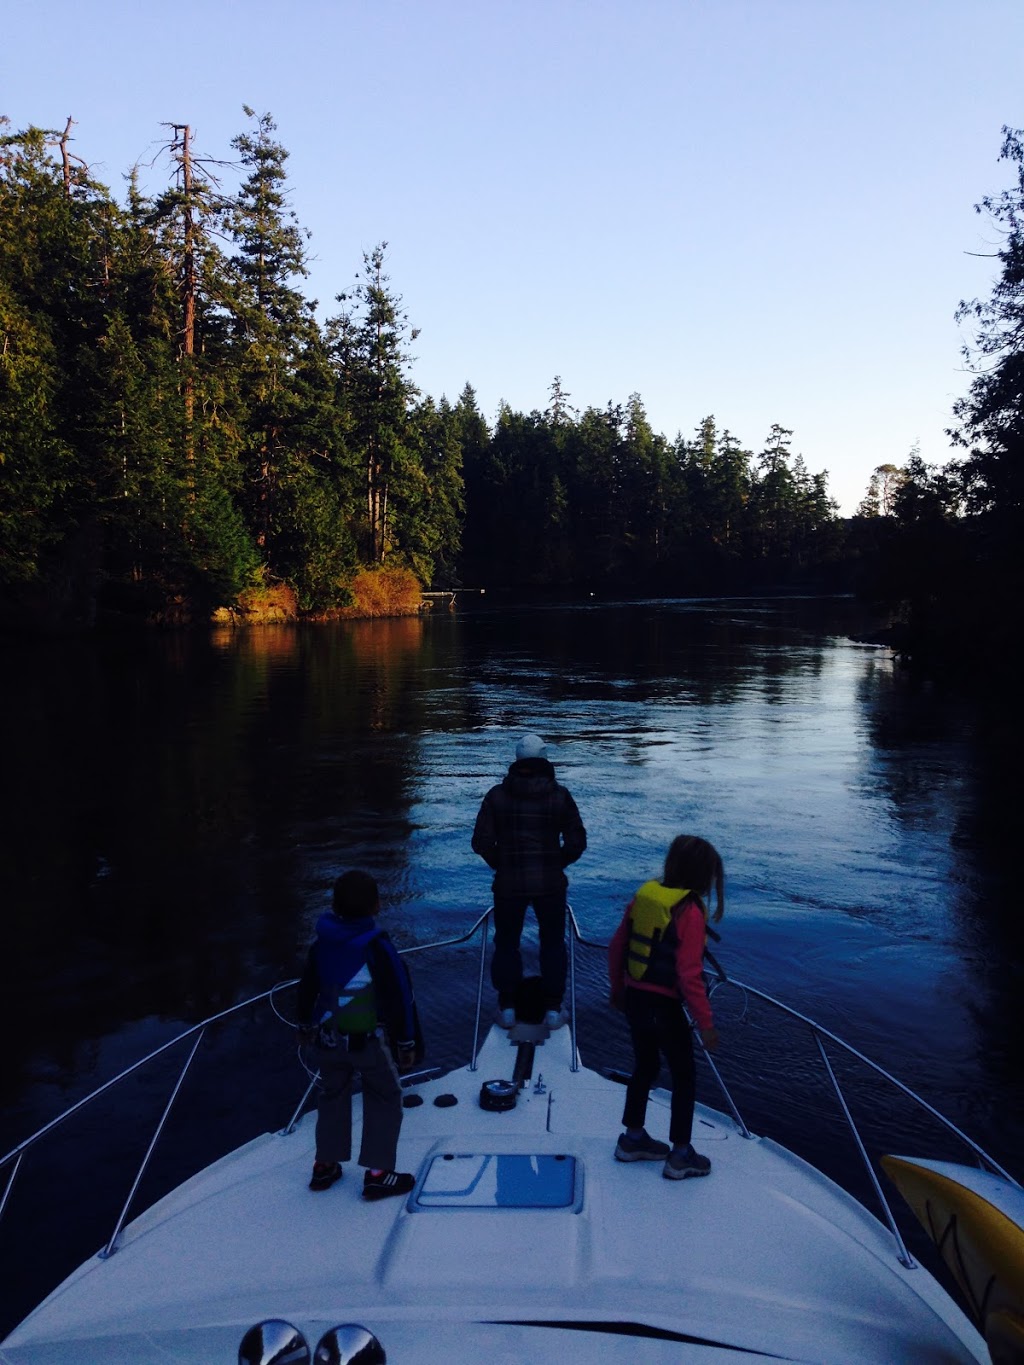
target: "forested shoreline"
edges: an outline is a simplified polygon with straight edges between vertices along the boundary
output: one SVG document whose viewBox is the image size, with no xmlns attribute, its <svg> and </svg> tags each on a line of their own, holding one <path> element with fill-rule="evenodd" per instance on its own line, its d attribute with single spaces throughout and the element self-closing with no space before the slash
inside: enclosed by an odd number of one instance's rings
<svg viewBox="0 0 1024 1365">
<path fill-rule="evenodd" d="M 781 422 L 753 450 L 708 415 L 689 436 L 655 433 L 638 394 L 579 412 L 556 375 L 542 408 L 523 414 L 504 404 L 488 423 L 468 378 L 456 401 L 422 394 L 414 381 L 414 328 L 386 271 L 386 242 L 370 251 L 325 318 L 304 294 L 308 236 L 290 208 L 285 152 L 271 116 L 246 109 L 247 128 L 232 141 L 229 160 L 211 161 L 197 150 L 189 125 L 166 125 L 167 186 L 150 195 L 129 172 L 121 203 L 78 156 L 70 118 L 63 129 L 0 130 L 0 624 L 81 627 L 100 621 L 203 622 L 219 609 L 239 619 L 267 602 L 307 618 L 359 612 L 365 586 L 383 573 L 405 583 L 401 610 L 413 609 L 419 588 L 490 587 L 517 591 L 707 593 L 791 587 L 862 591 L 898 614 L 909 632 L 936 629 L 1001 576 L 1018 572 L 1020 393 L 1004 362 L 1020 363 L 1016 335 L 1002 310 L 1019 308 L 1021 188 L 979 206 L 1005 229 L 1003 290 L 989 302 L 961 305 L 988 363 L 952 417 L 951 436 L 966 452 L 938 471 L 911 454 L 903 466 L 880 462 L 856 518 L 839 518 L 825 472 L 811 473 Z M 1003 155 L 1021 171 L 1021 143 L 1007 129 Z"/>
</svg>

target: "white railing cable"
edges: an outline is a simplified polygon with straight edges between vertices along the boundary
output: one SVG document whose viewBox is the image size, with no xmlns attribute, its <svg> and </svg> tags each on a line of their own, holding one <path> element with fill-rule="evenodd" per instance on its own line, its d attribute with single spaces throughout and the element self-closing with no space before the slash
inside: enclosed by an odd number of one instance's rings
<svg viewBox="0 0 1024 1365">
<path fill-rule="evenodd" d="M 290 981 L 279 982 L 270 990 L 238 1003 L 188 1028 L 135 1062 L 61 1113 L 12 1149 L 0 1159 L 0 1169 L 51 1131 L 129 1076 L 196 1033 L 204 1031 L 207 1027 L 240 1011 L 268 999 L 277 991 L 297 984 L 298 977 Z"/>
<path fill-rule="evenodd" d="M 822 1026 L 808 1016 L 802 1014 L 762 991 L 730 978 L 731 984 L 768 1003 L 791 1017 L 805 1023 L 817 1035 L 826 1038 L 870 1068 L 930 1115 L 967 1146 L 984 1165 L 1019 1189 L 1019 1183 L 981 1147 L 969 1137 L 949 1119 L 901 1081 L 837 1035 Z"/>
<path fill-rule="evenodd" d="M 188 1028 L 144 1056 L 68 1108 L 0 1158 L 0 1171 L 10 1167 L 0 1201 L 0 1219 L 4 1214 L 25 1153 L 42 1138 L 131 1075 L 190 1038 L 196 1039 L 162 1114 L 110 1240 L 100 1255 L 113 1255 L 129 1209 L 191 1065 L 208 1027 L 270 999 L 272 1009 L 274 993 L 298 985 L 297 977 L 221 1011 Z M 875 1062 L 812 1019 L 762 991 L 731 978 L 730 984 L 810 1027 L 827 1074 L 842 1107 L 848 1125 L 895 1238 L 903 1265 L 914 1264 L 903 1242 L 822 1041 L 827 1039 L 889 1083 L 967 1146 L 982 1165 L 1020 1189 L 1019 1183 L 995 1160 L 942 1113 Z M 481 942 L 470 1071 L 477 1068 L 488 940 L 487 925 L 492 913 L 492 907 L 481 914 L 467 932 L 457 937 L 400 949 L 401 956 L 460 945 L 481 931 Z M 607 952 L 607 946 L 584 938 L 571 906 L 567 906 L 570 934 L 568 960 L 569 1014 L 573 1071 L 580 1069 L 577 1047 L 577 1015 L 576 944 Z M 705 1058 L 743 1136 L 751 1136 L 714 1061 L 703 1048 Z M 284 1133 L 293 1133 L 317 1081 L 313 1078 Z"/>
</svg>

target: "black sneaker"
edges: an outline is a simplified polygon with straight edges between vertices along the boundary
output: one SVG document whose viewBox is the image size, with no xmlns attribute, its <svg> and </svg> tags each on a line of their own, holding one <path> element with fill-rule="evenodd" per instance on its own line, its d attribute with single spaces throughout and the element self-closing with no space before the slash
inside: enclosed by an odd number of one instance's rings
<svg viewBox="0 0 1024 1365">
<path fill-rule="evenodd" d="M 626 1162 L 647 1160 L 656 1161 L 664 1161 L 669 1155 L 671 1150 L 668 1144 L 651 1138 L 644 1130 L 640 1138 L 634 1138 L 623 1132 L 617 1143 L 614 1154 L 616 1160 Z"/>
<path fill-rule="evenodd" d="M 685 1149 L 672 1151 L 666 1159 L 662 1174 L 665 1178 L 675 1180 L 708 1175 L 711 1169 L 711 1163 L 708 1158 L 696 1152 L 691 1144 Z"/>
<path fill-rule="evenodd" d="M 375 1200 L 391 1196 L 408 1194 L 415 1186 L 415 1178 L 412 1174 L 387 1171 L 378 1174 L 368 1171 L 364 1174 L 363 1198 L 371 1200 Z"/>
<path fill-rule="evenodd" d="M 342 1177 L 343 1172 L 340 1163 L 327 1163 L 315 1162 L 309 1185 L 310 1190 L 318 1191 L 327 1189 Z"/>
</svg>

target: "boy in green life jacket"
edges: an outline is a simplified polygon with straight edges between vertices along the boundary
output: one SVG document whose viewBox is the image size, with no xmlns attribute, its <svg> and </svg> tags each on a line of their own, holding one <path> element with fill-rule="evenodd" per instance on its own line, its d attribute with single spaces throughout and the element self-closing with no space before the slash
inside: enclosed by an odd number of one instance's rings
<svg viewBox="0 0 1024 1365">
<path fill-rule="evenodd" d="M 363 1122 L 359 1162 L 365 1168 L 363 1198 L 374 1199 L 409 1193 L 416 1182 L 412 1174 L 395 1171 L 403 1108 L 398 1073 L 410 1070 L 424 1053 L 409 973 L 386 933 L 375 924 L 380 899 L 376 881 L 366 872 L 351 870 L 341 875 L 334 884 L 333 910 L 320 916 L 298 990 L 299 1027 L 304 1038 L 315 1045 L 321 1085 L 316 1126 L 316 1155 L 309 1188 L 318 1191 L 327 1189 L 342 1177 L 342 1163 L 351 1159 L 353 1082 L 358 1074 L 362 1082 Z"/>
</svg>

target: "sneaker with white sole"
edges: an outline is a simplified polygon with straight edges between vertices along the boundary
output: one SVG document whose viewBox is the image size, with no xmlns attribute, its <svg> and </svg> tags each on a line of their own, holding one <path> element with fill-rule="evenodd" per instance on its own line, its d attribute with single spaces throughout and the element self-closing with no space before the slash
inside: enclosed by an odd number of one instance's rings
<svg viewBox="0 0 1024 1365">
<path fill-rule="evenodd" d="M 671 1151 L 665 1162 L 662 1174 L 667 1179 L 677 1180 L 708 1175 L 711 1169 L 711 1163 L 708 1158 L 696 1152 L 691 1144 L 685 1149 Z"/>
<path fill-rule="evenodd" d="M 544 1023 L 549 1030 L 554 1030 L 564 1026 L 567 1022 L 567 1015 L 560 1009 L 551 1009 L 546 1012 L 544 1019 Z"/>
<path fill-rule="evenodd" d="M 628 1133 L 623 1133 L 618 1140 L 614 1154 L 616 1160 L 626 1162 L 647 1160 L 652 1161 L 665 1161 L 671 1150 L 669 1144 L 653 1139 L 644 1131 L 640 1138 L 631 1138 Z"/>
<path fill-rule="evenodd" d="M 412 1174 L 392 1171 L 374 1172 L 367 1170 L 364 1175 L 363 1198 L 369 1200 L 375 1200 L 387 1197 L 407 1194 L 415 1187 L 415 1178 Z"/>
</svg>

